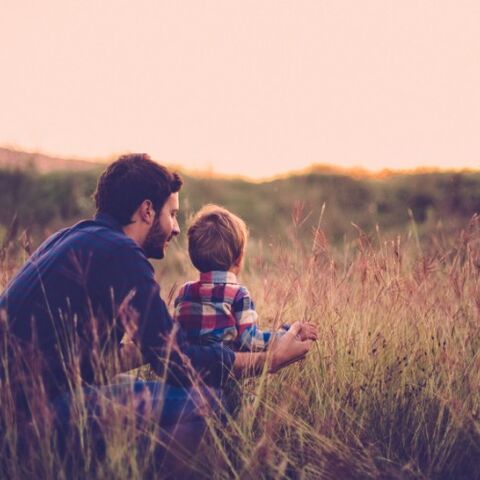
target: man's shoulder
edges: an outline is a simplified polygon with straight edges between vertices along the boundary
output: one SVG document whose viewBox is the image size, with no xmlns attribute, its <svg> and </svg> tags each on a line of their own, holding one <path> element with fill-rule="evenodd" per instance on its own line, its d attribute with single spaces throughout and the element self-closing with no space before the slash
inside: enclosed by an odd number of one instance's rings
<svg viewBox="0 0 480 480">
<path fill-rule="evenodd" d="M 139 245 L 132 239 L 119 230 L 92 219 L 81 221 L 74 225 L 58 231 L 50 237 L 34 252 L 32 260 L 44 258 L 55 258 L 75 255 L 86 256 L 98 260 L 102 259 L 122 260 L 129 264 L 136 264 L 144 266 L 149 270 L 151 266 Z"/>
<path fill-rule="evenodd" d="M 84 220 L 64 230 L 65 239 L 72 243 L 86 244 L 93 249 L 105 247 L 109 249 L 121 249 L 143 255 L 143 251 L 137 243 L 120 230 L 114 229 L 93 219 L 91 220 Z"/>
</svg>

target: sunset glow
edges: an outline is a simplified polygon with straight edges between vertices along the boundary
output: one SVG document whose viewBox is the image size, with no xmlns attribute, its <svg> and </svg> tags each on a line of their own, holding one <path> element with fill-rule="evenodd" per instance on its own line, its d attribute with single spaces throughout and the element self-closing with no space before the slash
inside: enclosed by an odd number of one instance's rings
<svg viewBox="0 0 480 480">
<path fill-rule="evenodd" d="M 317 163 L 369 169 L 431 167 L 480 167 L 480 5 L 477 1 L 311 0 L 247 0 L 239 2 L 221 0 L 170 2 L 154 0 L 113 0 L 95 1 L 49 0 L 45 2 L 3 0 L 0 18 L 0 144 L 57 155 L 87 158 L 107 157 L 127 151 L 142 151 L 163 162 L 218 173 L 263 177 L 298 169 Z"/>
</svg>

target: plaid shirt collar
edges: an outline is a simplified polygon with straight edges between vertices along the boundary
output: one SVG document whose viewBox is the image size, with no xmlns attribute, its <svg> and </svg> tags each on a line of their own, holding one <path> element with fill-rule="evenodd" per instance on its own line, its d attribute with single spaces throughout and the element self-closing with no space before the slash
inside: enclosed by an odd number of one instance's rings
<svg viewBox="0 0 480 480">
<path fill-rule="evenodd" d="M 200 273 L 200 282 L 204 283 L 223 284 L 239 284 L 236 276 L 233 272 L 227 271 L 211 271 L 207 272 Z"/>
</svg>

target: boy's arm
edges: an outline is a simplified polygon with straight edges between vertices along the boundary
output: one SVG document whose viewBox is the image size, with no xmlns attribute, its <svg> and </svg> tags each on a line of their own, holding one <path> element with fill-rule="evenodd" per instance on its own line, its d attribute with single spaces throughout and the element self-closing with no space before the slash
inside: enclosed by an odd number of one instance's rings
<svg viewBox="0 0 480 480">
<path fill-rule="evenodd" d="M 272 343 L 272 339 L 282 337 L 288 329 L 288 326 L 283 326 L 279 331 L 275 332 L 268 330 L 261 330 L 258 326 L 257 321 L 258 315 L 255 309 L 254 303 L 247 289 L 242 286 L 239 290 L 232 305 L 232 312 L 235 317 L 238 334 L 237 347 L 242 350 L 253 351 L 263 351 Z"/>
</svg>

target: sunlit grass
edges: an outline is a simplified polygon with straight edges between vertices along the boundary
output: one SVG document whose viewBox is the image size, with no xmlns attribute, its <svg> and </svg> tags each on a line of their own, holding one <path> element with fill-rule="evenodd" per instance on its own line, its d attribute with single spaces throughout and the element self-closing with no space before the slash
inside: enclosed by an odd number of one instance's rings
<svg viewBox="0 0 480 480">
<path fill-rule="evenodd" d="M 320 230 L 310 244 L 297 242 L 294 227 L 288 245 L 251 242 L 246 269 L 241 277 L 253 295 L 262 327 L 271 327 L 304 319 L 318 324 L 319 339 L 306 360 L 275 375 L 262 374 L 261 378 L 240 380 L 242 392 L 240 410 L 223 425 L 217 418 L 209 418 L 207 435 L 198 455 L 190 461 L 199 478 L 480 478 L 480 289 L 480 226 L 477 216 L 463 230 L 445 236 L 441 229 L 418 241 L 413 228 L 400 237 L 388 238 L 378 231 L 369 236 L 356 229 L 357 240 L 332 248 Z M 19 447 L 17 426 L 8 380 L 1 385 L 2 477 L 19 478 L 146 478 L 147 474 L 161 477 L 167 473 L 155 464 L 155 447 L 159 441 L 158 429 L 151 420 L 142 425 L 142 441 L 138 443 L 139 427 L 134 415 L 125 408 L 116 413 L 111 407 L 102 449 L 95 443 L 80 393 L 75 418 L 75 454 L 64 460 L 52 432 L 41 394 L 34 408 L 42 412 L 25 445 Z M 172 298 L 175 286 L 196 276 L 181 245 L 170 249 L 166 262 L 156 265 L 164 299 Z"/>
</svg>

